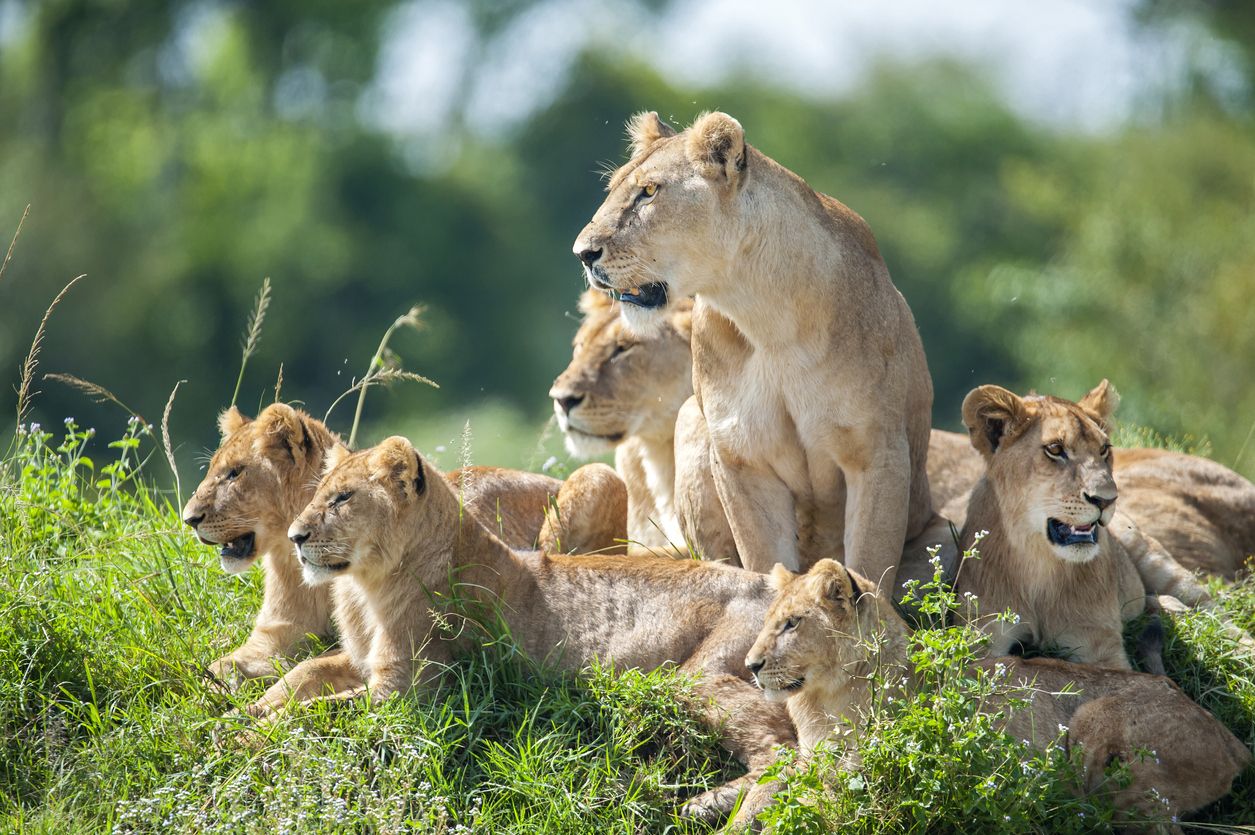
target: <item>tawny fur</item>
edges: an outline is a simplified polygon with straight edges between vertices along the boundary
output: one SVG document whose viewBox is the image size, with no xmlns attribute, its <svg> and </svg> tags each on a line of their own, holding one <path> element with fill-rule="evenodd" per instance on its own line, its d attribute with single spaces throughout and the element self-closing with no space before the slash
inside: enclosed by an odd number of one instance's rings
<svg viewBox="0 0 1255 835">
<path fill-rule="evenodd" d="M 333 635 L 329 589 L 305 585 L 286 529 L 314 495 L 330 451 L 344 448 L 339 438 L 320 421 L 283 403 L 267 406 L 254 421 L 232 407 L 220 415 L 221 444 L 211 460 L 205 476 L 182 511 L 203 542 L 223 545 L 251 532 L 256 537 L 253 552 L 247 558 L 221 557 L 224 570 L 240 574 L 260 559 L 265 568 L 263 602 L 250 636 L 240 647 L 209 665 L 208 672 L 221 684 L 233 688 L 246 679 L 275 677 L 307 647 L 309 637 L 327 638 Z M 542 475 L 489 467 L 467 467 L 449 474 L 463 508 L 517 547 L 557 550 L 564 547 L 585 552 L 619 549 L 626 530 L 626 496 L 622 484 L 604 464 L 579 468 L 566 483 Z"/>
<path fill-rule="evenodd" d="M 771 745 L 793 743 L 793 730 L 783 710 L 759 699 L 741 662 L 772 595 L 764 576 L 702 561 L 648 557 L 553 556 L 515 552 L 471 517 L 459 513 L 456 496 L 444 478 L 402 438 L 390 438 L 379 446 L 336 461 L 311 502 L 292 526 L 309 582 L 336 580 L 336 614 L 346 651 L 338 664 L 320 660 L 298 665 L 249 710 L 255 716 L 271 716 L 293 700 L 357 698 L 366 690 L 375 702 L 430 681 L 472 637 L 466 628 L 451 636 L 434 628 L 434 612 L 456 619 L 464 609 L 497 611 L 518 644 L 528 655 L 564 669 L 580 669 L 597 657 L 622 668 L 654 669 L 669 664 L 698 678 L 697 691 L 706 706 L 706 719 L 722 730 L 726 747 L 751 770 L 747 776 L 689 802 L 687 811 L 704 816 L 724 814 L 774 756 Z M 760 807 L 753 792 L 740 813 L 744 821 Z"/>
<path fill-rule="evenodd" d="M 978 625 L 992 636 L 990 651 L 997 656 L 1008 653 L 1017 642 L 1055 649 L 1080 662 L 1130 670 L 1122 638 L 1123 623 L 1145 610 L 1147 591 L 1121 539 L 1111 535 L 1117 497 L 1106 427 L 1118 399 L 1105 380 L 1077 403 L 1053 397 L 1021 397 L 996 386 L 983 386 L 969 393 L 962 406 L 972 443 L 988 463 L 986 473 L 973 490 L 962 537 L 964 548 L 972 547 L 979 531 L 989 532 L 979 543 L 979 559 L 965 561 L 959 570 L 955 590 L 977 596 L 982 614 Z M 1047 535 L 1049 518 L 1075 525 L 1095 524 L 1095 543 L 1066 546 L 1052 544 Z M 1181 585 L 1197 584 L 1183 568 L 1174 566 Z M 992 617 L 1008 609 L 1019 619 L 1010 621 Z"/>
<path fill-rule="evenodd" d="M 745 143 L 741 125 L 725 114 L 711 112 L 674 137 L 653 114 L 633 120 L 634 157 L 611 178 L 608 197 L 576 240 L 576 252 L 600 253 L 587 267 L 593 285 L 625 292 L 663 281 L 672 300 L 696 295 L 693 319 L 694 385 L 710 434 L 714 479 L 743 563 L 760 571 L 778 562 L 797 568 L 824 556 L 843 554 L 855 568 L 892 583 L 905 542 L 921 533 L 933 518 L 925 468 L 932 390 L 920 339 L 909 308 L 892 283 L 869 228 L 859 216 L 834 199 L 814 192 L 797 176 Z M 628 321 L 645 326 L 659 315 L 626 305 Z"/>
<path fill-rule="evenodd" d="M 988 702 L 989 711 L 1006 711 L 1005 731 L 1040 748 L 1057 738 L 1059 728 L 1066 729 L 1066 745 L 1082 748 L 1084 791 L 1113 790 L 1104 777 L 1106 766 L 1115 759 L 1123 761 L 1132 776 L 1130 785 L 1116 789 L 1112 800 L 1134 829 L 1148 820 L 1163 820 L 1150 830 L 1180 831 L 1166 820 L 1199 808 L 1229 793 L 1234 777 L 1248 765 L 1252 755 L 1234 735 L 1165 677 L 1072 664 L 1057 660 L 1004 658 L 979 662 L 987 671 L 998 665 L 1009 669 L 1008 685 L 1028 690 L 1027 705 L 1012 708 L 1003 697 Z M 821 742 L 846 747 L 849 762 L 856 762 L 850 740 L 864 724 L 873 700 L 873 672 L 880 682 L 911 682 L 906 625 L 872 583 L 830 560 L 823 560 L 806 575 L 793 576 L 779 568 L 772 576 L 778 592 L 747 660 L 765 689 L 785 698 L 797 728 L 801 753 L 808 757 Z M 781 688 L 801 682 L 788 693 Z"/>
<path fill-rule="evenodd" d="M 660 326 L 646 333 L 635 333 L 624 324 L 618 306 L 603 293 L 589 290 L 582 295 L 579 307 L 585 316 L 573 340 L 572 360 L 550 389 L 558 425 L 564 433 L 569 452 L 585 458 L 614 450 L 615 468 L 627 487 L 627 539 L 636 548 L 664 553 L 687 553 L 675 511 L 675 415 L 692 392 L 690 338 L 692 301 L 678 301 Z"/>
</svg>

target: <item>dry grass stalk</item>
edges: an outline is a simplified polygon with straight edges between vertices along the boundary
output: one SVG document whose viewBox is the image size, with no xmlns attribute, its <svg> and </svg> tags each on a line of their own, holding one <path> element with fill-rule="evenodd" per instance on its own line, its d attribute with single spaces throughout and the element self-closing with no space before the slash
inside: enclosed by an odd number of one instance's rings
<svg viewBox="0 0 1255 835">
<path fill-rule="evenodd" d="M 31 385 L 47 324 L 53 312 L 62 301 L 73 286 L 80 280 L 86 276 L 82 274 L 72 279 L 57 295 L 47 309 L 40 323 L 30 349 L 22 366 L 21 381 L 18 393 L 17 408 L 17 421 L 20 425 L 24 420 L 30 406 L 30 400 L 33 395 Z"/>
<path fill-rule="evenodd" d="M 161 432 L 164 451 L 175 481 L 177 503 L 181 508 L 181 483 L 173 451 L 171 438 L 169 430 L 169 420 L 175 399 L 180 386 L 188 381 L 179 379 L 174 386 L 170 394 L 163 412 L 161 422 Z"/>
<path fill-rule="evenodd" d="M 274 402 L 276 403 L 280 402 L 280 399 L 283 382 L 283 364 L 281 361 L 279 368 L 274 390 Z"/>
<path fill-rule="evenodd" d="M 394 333 L 402 327 L 408 327 L 418 331 L 422 326 L 421 317 L 425 310 L 423 305 L 414 305 L 404 314 L 396 319 L 386 330 L 365 374 L 357 386 L 359 393 L 358 400 L 348 442 L 349 447 L 354 449 L 363 410 L 366 392 L 372 381 L 383 382 L 383 375 L 392 371 L 398 372 L 401 370 L 388 362 L 390 355 L 388 345 Z M 402 376 L 398 375 L 391 379 L 405 379 L 424 382 L 438 388 L 435 383 L 419 375 Z"/>
<path fill-rule="evenodd" d="M 327 422 L 331 413 L 338 404 L 347 397 L 368 387 L 382 385 L 400 381 L 417 382 L 439 388 L 437 383 L 419 374 L 399 369 L 392 368 L 382 370 L 376 374 L 358 381 L 335 399 L 324 415 L 323 422 Z"/>
<path fill-rule="evenodd" d="M 248 360 L 255 352 L 259 343 L 263 323 L 270 300 L 270 278 L 265 276 L 248 323 L 243 348 L 241 365 L 235 388 L 231 400 L 231 405 L 235 406 Z"/>
<path fill-rule="evenodd" d="M 147 427 L 148 423 L 143 417 L 122 401 L 108 389 L 100 385 L 67 373 L 49 373 L 44 375 L 43 379 L 62 383 L 87 395 L 97 403 L 111 402 L 138 420 L 143 425 Z"/>
<path fill-rule="evenodd" d="M 14 249 L 30 210 L 30 204 L 27 204 L 19 221 L 17 228 L 9 246 L 4 259 L 0 266 L 0 279 L 2 279 L 5 271 L 12 257 Z"/>
</svg>

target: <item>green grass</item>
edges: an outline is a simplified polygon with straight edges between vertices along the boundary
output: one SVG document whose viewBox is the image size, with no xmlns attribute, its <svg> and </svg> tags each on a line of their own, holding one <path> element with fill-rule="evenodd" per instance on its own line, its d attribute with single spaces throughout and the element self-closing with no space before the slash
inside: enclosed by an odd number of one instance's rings
<svg viewBox="0 0 1255 835">
<path fill-rule="evenodd" d="M 696 720 L 687 683 L 666 672 L 620 674 L 598 667 L 573 677 L 542 669 L 513 651 L 508 640 L 491 640 L 447 671 L 439 691 L 370 708 L 354 704 L 295 711 L 256 749 L 235 744 L 237 726 L 219 717 L 259 695 L 260 685 L 229 697 L 207 686 L 203 667 L 244 639 L 260 600 L 259 572 L 230 578 L 179 524 L 176 498 L 151 486 L 144 468 L 164 466 L 146 427 L 134 422 L 125 437 L 108 445 L 70 423 L 58 436 L 43 430 L 19 435 L 0 466 L 0 831 L 63 833 L 86 832 L 701 832 L 675 815 L 682 800 L 739 772 Z M 960 673 L 972 643 L 957 629 L 927 632 L 918 661 L 930 685 L 926 698 L 881 707 L 859 772 L 844 772 L 835 757 L 820 757 L 808 767 L 781 765 L 787 789 L 771 815 L 779 831 L 956 832 L 1094 831 L 1107 814 L 1100 803 L 1071 795 L 1071 764 L 1059 750 L 1032 756 L 972 712 L 986 683 Z M 1184 688 L 1225 721 L 1249 745 L 1255 742 L 1255 663 L 1230 653 L 1206 614 L 1184 618 L 1170 631 L 1167 652 L 1171 671 Z M 1222 825 L 1255 820 L 1255 774 L 1246 773 L 1231 796 L 1201 817 Z M 1255 626 L 1255 586 L 1242 585 L 1225 592 L 1226 607 L 1238 623 Z"/>
</svg>

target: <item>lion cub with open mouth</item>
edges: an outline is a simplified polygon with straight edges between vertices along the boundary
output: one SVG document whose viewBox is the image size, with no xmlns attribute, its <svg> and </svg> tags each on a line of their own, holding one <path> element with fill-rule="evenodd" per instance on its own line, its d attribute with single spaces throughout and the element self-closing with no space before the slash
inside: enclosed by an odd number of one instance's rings
<svg viewBox="0 0 1255 835">
<path fill-rule="evenodd" d="M 1010 671 L 1010 681 L 1028 690 L 1023 708 L 997 702 L 987 705 L 990 711 L 1007 711 L 1005 731 L 1040 748 L 1054 739 L 1060 727 L 1066 729 L 1068 746 L 1081 746 L 1085 791 L 1110 787 L 1104 780 L 1106 765 L 1119 759 L 1127 766 L 1132 780 L 1111 797 L 1116 807 L 1129 813 L 1129 820 L 1157 820 L 1195 810 L 1227 794 L 1235 776 L 1247 766 L 1252 755 L 1233 734 L 1165 677 L 1068 663 L 1059 660 L 1002 658 L 976 662 L 986 668 L 1004 664 Z M 770 578 L 778 593 L 745 662 L 769 698 L 784 701 L 796 725 L 800 751 L 808 757 L 820 742 L 839 744 L 833 733 L 843 726 L 856 732 L 865 723 L 876 687 L 903 681 L 910 692 L 909 629 L 874 584 L 832 560 L 822 560 L 805 575 L 794 575 L 778 565 Z M 855 766 L 858 754 L 849 747 L 845 761 Z M 1156 756 L 1140 756 L 1141 751 L 1154 751 Z"/>
<path fill-rule="evenodd" d="M 495 609 L 522 651 L 564 669 L 580 669 L 595 658 L 646 671 L 670 664 L 695 677 L 705 719 L 721 731 L 725 747 L 749 769 L 749 774 L 689 801 L 685 812 L 707 818 L 727 815 L 744 789 L 752 790 L 739 815 L 743 820 L 762 807 L 752 791 L 758 774 L 774 760 L 773 744 L 793 745 L 793 729 L 783 710 L 760 699 L 741 663 L 772 596 L 765 576 L 713 563 L 646 556 L 567 556 L 515 552 L 475 519 L 462 513 L 452 486 L 402 438 L 394 436 L 372 449 L 352 454 L 337 450 L 315 497 L 290 527 L 307 583 L 318 585 L 334 580 L 335 611 L 345 653 L 300 663 L 248 710 L 253 716 L 273 716 L 291 701 L 342 700 L 366 696 L 375 702 L 428 683 L 476 638 L 468 629 L 451 636 L 437 628 L 444 615 L 460 613 L 465 605 Z"/>
</svg>

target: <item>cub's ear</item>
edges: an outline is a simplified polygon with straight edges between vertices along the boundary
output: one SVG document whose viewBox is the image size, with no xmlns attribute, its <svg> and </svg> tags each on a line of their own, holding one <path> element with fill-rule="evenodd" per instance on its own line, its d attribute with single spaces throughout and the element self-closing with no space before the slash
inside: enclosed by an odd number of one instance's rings
<svg viewBox="0 0 1255 835">
<path fill-rule="evenodd" d="M 328 450 L 325 457 L 324 472 L 324 477 L 352 454 L 350 450 L 345 444 L 337 443 Z"/>
<path fill-rule="evenodd" d="M 962 405 L 963 420 L 969 431 L 971 443 L 986 459 L 994 454 L 1009 432 L 1013 431 L 1026 418 L 1027 410 L 1023 400 L 1014 393 L 995 385 L 983 385 L 969 392 Z"/>
<path fill-rule="evenodd" d="M 274 403 L 264 409 L 257 419 L 265 431 L 265 439 L 276 447 L 283 447 L 293 464 L 303 464 L 312 450 L 313 442 L 304 419 L 295 409 L 285 403 Z"/>
<path fill-rule="evenodd" d="M 838 603 L 852 604 L 856 598 L 851 576 L 844 566 L 832 559 L 822 559 L 812 566 L 807 576 L 813 577 L 823 598 Z"/>
<path fill-rule="evenodd" d="M 747 152 L 743 128 L 737 120 L 720 111 L 701 115 L 687 131 L 686 152 L 690 161 L 706 179 L 716 180 L 722 178 L 730 182 L 736 181 L 745 169 Z"/>
<path fill-rule="evenodd" d="M 630 157 L 634 158 L 642 153 L 660 139 L 676 135 L 676 130 L 662 120 L 656 111 L 648 111 L 635 114 L 628 120 L 626 127 L 629 140 Z"/>
<path fill-rule="evenodd" d="M 768 585 L 771 589 L 777 592 L 781 591 L 795 576 L 794 574 L 781 563 L 776 563 L 770 572 L 767 579 Z"/>
<path fill-rule="evenodd" d="M 251 421 L 245 416 L 233 405 L 221 413 L 218 418 L 218 426 L 222 440 L 224 440 L 230 435 Z"/>
<path fill-rule="evenodd" d="M 371 453 L 370 464 L 373 478 L 378 481 L 389 483 L 403 495 L 408 495 L 411 490 L 416 497 L 426 491 L 426 477 L 425 466 L 421 458 L 408 439 L 400 436 L 392 436 L 379 444 Z"/>
<path fill-rule="evenodd" d="M 608 310 L 613 306 L 614 302 L 607 293 L 590 287 L 581 294 L 578 304 L 578 308 L 581 314 L 586 317 L 598 312 Z"/>
<path fill-rule="evenodd" d="M 1120 395 L 1107 379 L 1103 379 L 1098 385 L 1078 401 L 1078 405 L 1098 418 L 1098 422 L 1106 429 L 1109 427 L 1111 418 L 1114 414 L 1120 402 Z"/>
</svg>

